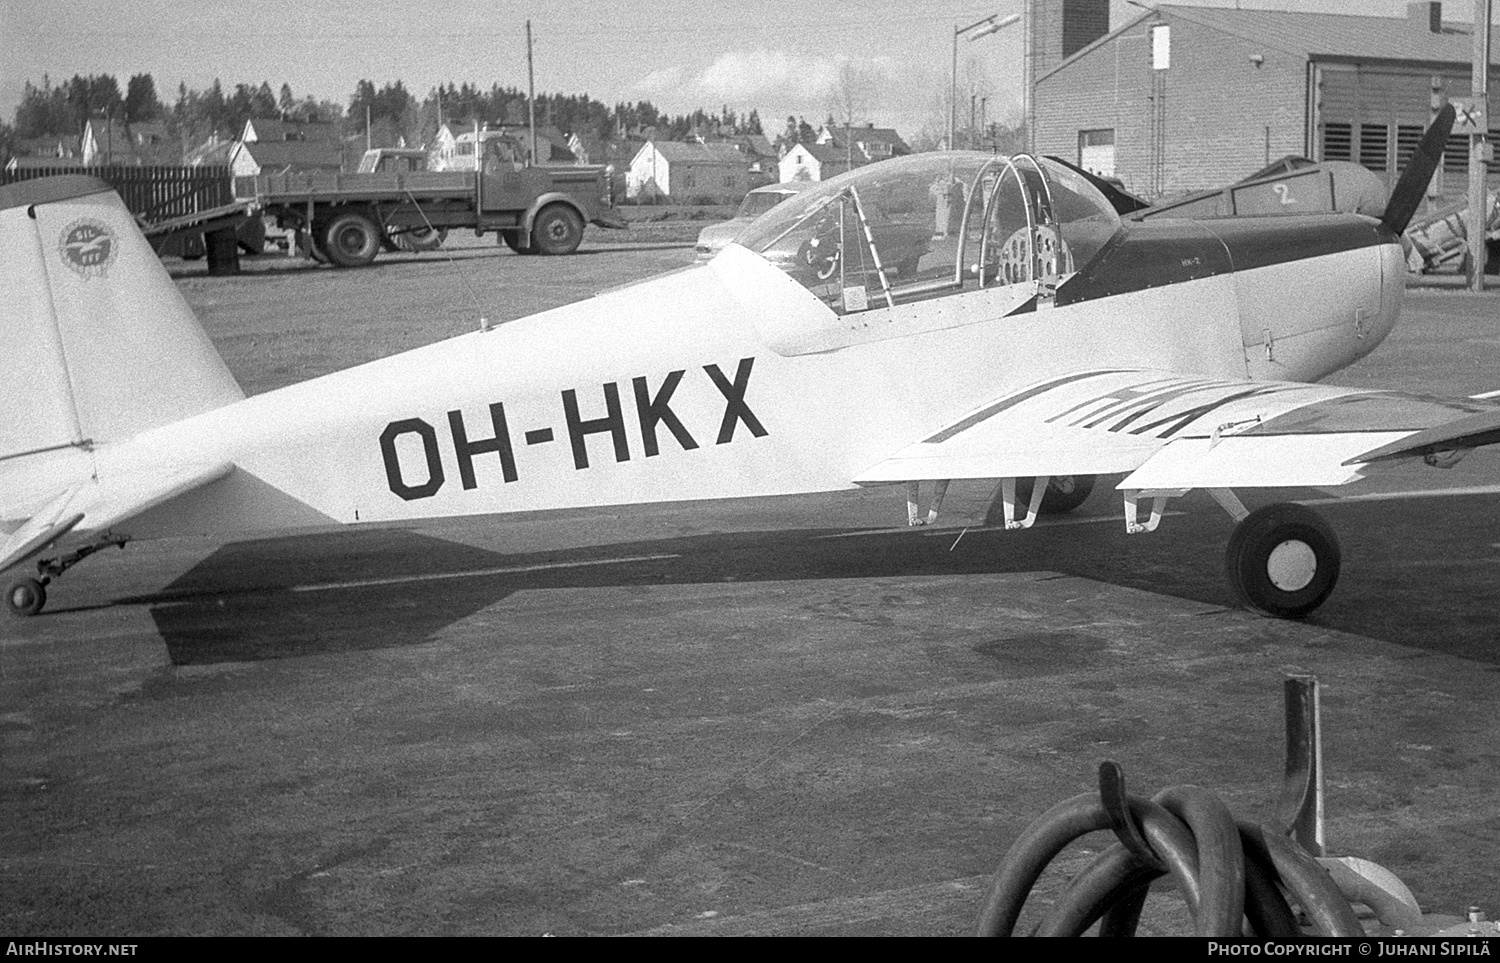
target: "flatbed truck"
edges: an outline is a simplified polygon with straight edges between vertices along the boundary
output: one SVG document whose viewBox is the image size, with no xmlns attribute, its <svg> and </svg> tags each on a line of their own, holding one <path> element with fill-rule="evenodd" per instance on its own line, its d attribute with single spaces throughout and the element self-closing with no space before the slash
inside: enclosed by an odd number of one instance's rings
<svg viewBox="0 0 1500 963">
<path fill-rule="evenodd" d="M 517 144 L 508 136 L 477 139 L 479 157 L 464 157 L 468 169 L 429 170 L 418 151 L 368 151 L 360 171 L 352 174 L 316 171 L 263 174 L 234 178 L 234 196 L 252 211 L 295 233 L 297 248 L 315 259 L 345 268 L 370 264 L 382 250 L 435 248 L 449 229 L 471 228 L 478 237 L 491 232 L 518 254 L 566 255 L 578 249 L 586 223 L 613 229 L 627 226 L 613 208 L 606 168 L 599 166 L 532 165 Z"/>
</svg>

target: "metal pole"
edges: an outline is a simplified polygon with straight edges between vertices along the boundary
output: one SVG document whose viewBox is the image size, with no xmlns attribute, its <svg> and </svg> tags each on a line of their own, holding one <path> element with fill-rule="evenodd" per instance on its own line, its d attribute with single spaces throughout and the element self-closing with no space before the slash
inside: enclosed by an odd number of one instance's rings
<svg viewBox="0 0 1500 963">
<path fill-rule="evenodd" d="M 950 77 L 950 92 L 948 116 L 948 127 L 946 149 L 951 150 L 957 149 L 954 141 L 955 127 L 956 95 L 956 78 L 958 39 L 960 32 L 955 26 L 953 36 L 952 61 L 952 69 Z"/>
<path fill-rule="evenodd" d="M 957 52 L 959 36 L 967 34 L 981 27 L 986 28 L 968 38 L 972 41 L 994 33 L 1021 20 L 1021 15 L 1015 14 L 999 20 L 999 13 L 991 15 L 962 28 L 955 27 L 953 38 L 952 63 L 950 78 L 950 96 L 948 110 L 948 149 L 955 149 Z M 971 131 L 973 124 L 973 101 L 971 97 Z"/>
<path fill-rule="evenodd" d="M 1487 136 L 1488 120 L 1487 90 L 1490 54 L 1490 28 L 1492 0 L 1475 0 L 1472 54 L 1472 94 L 1481 129 L 1470 133 L 1469 158 L 1469 199 L 1467 232 L 1469 244 L 1469 269 L 1468 288 L 1477 293 L 1483 290 L 1486 261 L 1486 237 L 1488 226 L 1487 170 L 1491 149 Z"/>
<path fill-rule="evenodd" d="M 1324 855 L 1324 782 L 1321 746 L 1319 688 L 1315 677 L 1294 675 L 1286 678 L 1284 684 L 1286 751 L 1286 766 L 1282 794 L 1278 804 L 1278 819 L 1287 832 L 1311 855 Z"/>
<path fill-rule="evenodd" d="M 526 26 L 528 76 L 528 100 L 531 149 L 530 163 L 535 164 L 537 159 L 537 137 L 536 128 L 533 53 L 531 22 L 528 18 Z"/>
<path fill-rule="evenodd" d="M 1034 41 L 1036 6 L 1034 0 L 1027 0 L 1024 9 L 1025 18 L 1023 42 L 1023 115 L 1024 135 L 1022 140 L 1023 152 L 1029 154 L 1035 154 L 1033 134 L 1034 88 Z"/>
</svg>

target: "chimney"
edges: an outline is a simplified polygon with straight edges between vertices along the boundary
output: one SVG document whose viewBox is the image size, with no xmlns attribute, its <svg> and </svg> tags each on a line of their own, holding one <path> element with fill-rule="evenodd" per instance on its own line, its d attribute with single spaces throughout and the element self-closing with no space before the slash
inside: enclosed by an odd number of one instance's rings
<svg viewBox="0 0 1500 963">
<path fill-rule="evenodd" d="M 1435 34 L 1442 34 L 1442 4 L 1436 0 L 1423 0 L 1423 2 L 1412 2 L 1407 4 L 1407 18 L 1410 24 L 1416 29 Z"/>
<path fill-rule="evenodd" d="M 1109 32 L 1109 0 L 1028 0 L 1028 28 L 1031 33 L 1031 78 L 1040 77 L 1071 56 Z"/>
<path fill-rule="evenodd" d="M 1062 12 L 1062 39 L 1061 58 L 1065 59 L 1109 33 L 1109 0 L 1064 0 Z"/>
</svg>

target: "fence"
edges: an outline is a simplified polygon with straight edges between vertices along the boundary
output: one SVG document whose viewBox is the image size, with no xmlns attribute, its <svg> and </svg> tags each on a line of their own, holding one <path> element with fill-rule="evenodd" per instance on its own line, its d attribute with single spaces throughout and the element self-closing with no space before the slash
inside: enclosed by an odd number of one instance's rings
<svg viewBox="0 0 1500 963">
<path fill-rule="evenodd" d="M 131 212 L 149 224 L 234 203 L 229 167 L 139 166 L 110 165 L 85 167 L 59 164 L 55 167 L 31 167 L 0 171 L 0 185 L 40 177 L 69 174 L 82 174 L 98 178 L 109 184 L 120 196 Z"/>
</svg>

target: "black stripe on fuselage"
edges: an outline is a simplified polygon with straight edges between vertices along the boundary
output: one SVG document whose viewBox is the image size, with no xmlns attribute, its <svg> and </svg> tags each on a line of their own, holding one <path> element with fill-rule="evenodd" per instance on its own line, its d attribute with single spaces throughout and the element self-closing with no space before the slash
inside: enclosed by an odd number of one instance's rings
<svg viewBox="0 0 1500 963">
<path fill-rule="evenodd" d="M 1397 236 L 1371 219 L 1356 215 L 1327 214 L 1306 216 L 1224 218 L 1196 220 L 1163 219 L 1124 224 L 1088 265 L 1058 288 L 1056 304 L 1062 306 L 1219 275 L 1398 242 Z"/>
</svg>

